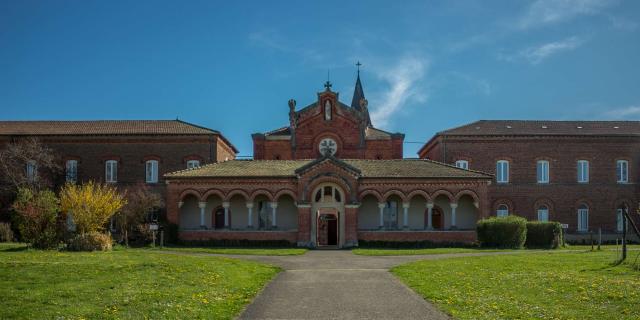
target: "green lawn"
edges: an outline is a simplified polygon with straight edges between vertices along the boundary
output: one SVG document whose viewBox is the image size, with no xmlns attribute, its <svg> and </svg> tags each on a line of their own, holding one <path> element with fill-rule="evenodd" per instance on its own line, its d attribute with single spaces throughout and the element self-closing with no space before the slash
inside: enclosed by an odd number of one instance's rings
<svg viewBox="0 0 640 320">
<path fill-rule="evenodd" d="M 0 244 L 0 296 L 2 300 L 0 311 L 0 319 L 75 319 L 184 318 L 233 319 L 280 270 L 276 267 L 221 257 L 165 254 L 143 249 L 119 249 L 111 252 L 79 253 L 48 251 L 26 250 L 23 245 L 9 244 Z"/>
<path fill-rule="evenodd" d="M 234 255 L 265 255 L 280 256 L 301 255 L 307 252 L 309 249 L 301 248 L 232 248 L 234 247 L 226 248 L 188 247 L 181 247 L 177 246 L 175 247 L 166 247 L 162 250 L 169 251 L 173 251 L 195 253 L 229 254 Z"/>
<path fill-rule="evenodd" d="M 500 249 L 468 248 L 436 248 L 414 249 L 398 249 L 376 248 L 359 248 L 351 250 L 355 255 L 376 256 L 384 256 L 407 255 L 425 255 L 440 254 L 463 253 L 495 252 L 500 251 L 510 251 L 508 250 Z M 571 245 L 558 250 L 579 251 L 591 250 L 591 245 Z M 616 251 L 616 245 L 602 245 L 600 250 L 607 251 Z M 627 247 L 631 250 L 640 250 L 640 245 L 630 245 Z M 622 246 L 617 246 L 620 251 Z M 519 252 L 523 250 L 515 250 Z"/>
<path fill-rule="evenodd" d="M 460 319 L 640 319 L 640 271 L 635 270 L 629 265 L 611 266 L 616 254 L 612 251 L 581 252 L 571 251 L 561 252 L 556 251 L 530 254 L 456 258 L 430 261 L 420 261 L 393 268 L 392 272 L 414 290 L 446 312 Z M 634 260 L 638 252 L 636 251 L 629 256 Z"/>
</svg>

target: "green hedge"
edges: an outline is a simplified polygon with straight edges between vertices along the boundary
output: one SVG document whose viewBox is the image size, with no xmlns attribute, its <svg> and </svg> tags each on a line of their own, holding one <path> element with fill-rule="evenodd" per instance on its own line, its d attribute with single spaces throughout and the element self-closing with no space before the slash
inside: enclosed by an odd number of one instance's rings
<svg viewBox="0 0 640 320">
<path fill-rule="evenodd" d="M 492 217 L 478 221 L 477 228 L 477 236 L 481 247 L 502 248 L 508 248 L 519 249 L 524 247 L 527 235 L 527 220 L 521 217 L 511 215 L 506 217 Z"/>
<path fill-rule="evenodd" d="M 563 231 L 560 222 L 551 222 L 531 221 L 526 224 L 527 233 L 525 246 L 528 248 L 534 248 L 555 249 L 563 245 Z"/>
</svg>

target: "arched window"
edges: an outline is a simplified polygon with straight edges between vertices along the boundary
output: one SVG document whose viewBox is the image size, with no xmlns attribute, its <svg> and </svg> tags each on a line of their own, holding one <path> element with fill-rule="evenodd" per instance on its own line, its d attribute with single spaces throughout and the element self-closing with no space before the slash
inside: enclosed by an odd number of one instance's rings
<svg viewBox="0 0 640 320">
<path fill-rule="evenodd" d="M 537 217 L 538 221 L 542 221 L 545 222 L 549 220 L 549 210 L 548 206 L 544 205 L 541 205 L 537 210 Z"/>
<path fill-rule="evenodd" d="M 331 186 L 325 186 L 323 187 L 318 189 L 315 194 L 314 198 L 315 202 L 342 202 L 342 196 L 340 190 L 338 190 L 338 188 Z"/>
<path fill-rule="evenodd" d="M 541 160 L 537 161 L 537 182 L 541 184 L 544 184 L 549 183 L 549 161 L 544 160 Z"/>
<path fill-rule="evenodd" d="M 332 117 L 331 102 L 328 100 L 325 101 L 324 110 L 325 120 L 331 120 Z"/>
<path fill-rule="evenodd" d="M 578 208 L 578 231 L 588 231 L 588 216 L 589 210 L 587 205 L 583 204 L 581 204 Z"/>
<path fill-rule="evenodd" d="M 509 215 L 509 209 L 507 205 L 505 204 L 501 204 L 497 206 L 497 211 L 496 213 L 498 217 L 504 217 Z"/>
<path fill-rule="evenodd" d="M 508 183 L 509 181 L 509 162 L 505 160 L 499 160 L 498 162 L 497 160 L 496 175 L 496 181 L 499 183 Z"/>
<path fill-rule="evenodd" d="M 158 161 L 156 160 L 150 160 L 146 161 L 146 182 L 149 183 L 157 183 L 158 181 Z"/>
<path fill-rule="evenodd" d="M 462 169 L 468 170 L 469 166 L 468 161 L 466 160 L 458 160 L 455 162 L 455 166 Z"/>
<path fill-rule="evenodd" d="M 195 168 L 200 166 L 200 161 L 198 160 L 188 160 L 187 163 L 187 169 L 190 169 Z"/>
</svg>

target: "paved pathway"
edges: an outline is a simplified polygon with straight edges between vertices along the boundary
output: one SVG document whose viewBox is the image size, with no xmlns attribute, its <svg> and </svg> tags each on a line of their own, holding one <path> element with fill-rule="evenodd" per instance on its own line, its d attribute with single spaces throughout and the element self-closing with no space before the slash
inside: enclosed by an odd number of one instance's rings
<svg viewBox="0 0 640 320">
<path fill-rule="evenodd" d="M 403 284 L 387 270 L 393 266 L 403 263 L 417 260 L 451 258 L 449 257 L 494 254 L 498 253 L 445 254 L 440 255 L 375 257 L 354 255 L 349 251 L 331 251 L 315 250 L 299 256 L 234 256 L 243 259 L 255 260 L 280 266 L 284 269 L 258 296 L 238 318 L 243 319 L 450 319 L 447 315 L 439 311 L 432 305 Z"/>
<path fill-rule="evenodd" d="M 417 260 L 433 260 L 458 257 L 511 254 L 516 252 L 492 252 L 402 256 L 360 256 L 345 250 L 310 250 L 305 255 L 290 256 L 223 255 L 219 254 L 172 252 L 163 251 L 170 254 L 207 255 L 230 257 L 261 262 L 279 266 L 285 269 L 272 281 L 264 289 L 239 317 L 241 319 L 451 319 L 403 284 L 387 271 L 393 266 Z"/>
</svg>

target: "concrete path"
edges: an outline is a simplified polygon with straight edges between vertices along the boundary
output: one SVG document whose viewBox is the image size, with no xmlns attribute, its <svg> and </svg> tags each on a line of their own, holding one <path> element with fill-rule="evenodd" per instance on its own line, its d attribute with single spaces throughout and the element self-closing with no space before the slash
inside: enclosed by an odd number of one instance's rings
<svg viewBox="0 0 640 320">
<path fill-rule="evenodd" d="M 299 256 L 234 256 L 241 259 L 248 259 L 278 265 L 284 269 L 258 296 L 238 318 L 243 319 L 450 319 L 447 315 L 441 312 L 394 277 L 387 269 L 396 265 L 416 260 L 449 258 L 453 257 L 495 254 L 499 253 L 450 254 L 418 256 L 394 256 L 378 257 L 353 255 L 350 251 L 331 251 L 315 250 Z"/>
<path fill-rule="evenodd" d="M 178 254 L 220 256 L 256 261 L 282 267 L 283 271 L 271 282 L 264 289 L 239 317 L 239 319 L 451 319 L 403 284 L 388 271 L 393 266 L 417 260 L 433 260 L 460 257 L 512 254 L 516 251 L 400 256 L 360 256 L 345 250 L 312 250 L 303 255 L 288 256 L 223 255 L 219 254 L 172 252 L 168 251 L 160 251 L 169 254 Z"/>
</svg>

